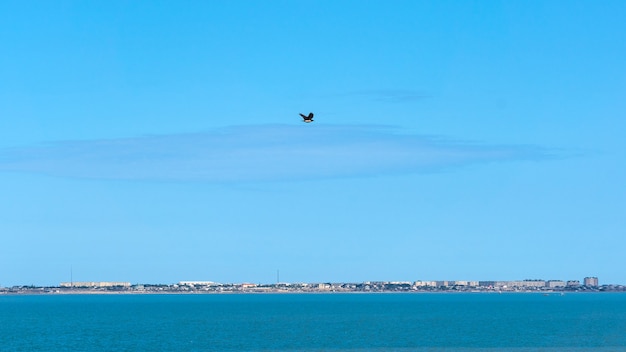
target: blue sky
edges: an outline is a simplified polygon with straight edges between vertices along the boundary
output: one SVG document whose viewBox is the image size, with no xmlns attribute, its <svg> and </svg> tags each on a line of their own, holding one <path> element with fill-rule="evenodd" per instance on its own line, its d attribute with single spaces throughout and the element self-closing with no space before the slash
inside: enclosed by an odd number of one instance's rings
<svg viewBox="0 0 626 352">
<path fill-rule="evenodd" d="M 626 283 L 623 254 L 626 243 L 626 115 L 626 23 L 626 3 L 619 1 L 278 1 L 33 2 L 3 1 L 0 5 L 0 243 L 0 285 L 55 285 L 72 277 L 77 281 L 127 281 L 135 283 L 170 283 L 185 280 L 274 283 L 277 269 L 285 282 L 320 282 L 382 280 L 498 280 L 536 278 L 569 280 L 598 275 L 601 283 Z M 315 112 L 315 123 L 303 124 L 297 113 Z"/>
</svg>

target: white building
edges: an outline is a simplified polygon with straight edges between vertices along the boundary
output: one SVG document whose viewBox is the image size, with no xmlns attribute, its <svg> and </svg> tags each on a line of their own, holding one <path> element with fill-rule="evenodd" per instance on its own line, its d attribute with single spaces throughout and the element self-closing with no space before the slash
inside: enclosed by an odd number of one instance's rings
<svg viewBox="0 0 626 352">
<path fill-rule="evenodd" d="M 595 287 L 599 286 L 598 278 L 596 277 L 585 277 L 584 280 L 584 285 L 587 286 L 591 287 Z"/>
<path fill-rule="evenodd" d="M 557 288 L 566 287 L 566 282 L 565 282 L 561 280 L 549 280 L 547 281 L 546 282 L 545 287 L 552 288 Z"/>
<path fill-rule="evenodd" d="M 542 280 L 531 280 L 527 279 L 522 281 L 517 281 L 518 287 L 527 288 L 536 288 L 545 287 L 546 285 L 546 281 Z"/>
<path fill-rule="evenodd" d="M 420 281 L 415 281 L 413 285 L 416 287 L 436 287 L 437 285 L 435 281 L 424 281 L 418 280 Z"/>
<path fill-rule="evenodd" d="M 181 286 L 214 286 L 215 284 L 214 282 L 208 281 L 180 281 L 179 284 Z"/>
</svg>

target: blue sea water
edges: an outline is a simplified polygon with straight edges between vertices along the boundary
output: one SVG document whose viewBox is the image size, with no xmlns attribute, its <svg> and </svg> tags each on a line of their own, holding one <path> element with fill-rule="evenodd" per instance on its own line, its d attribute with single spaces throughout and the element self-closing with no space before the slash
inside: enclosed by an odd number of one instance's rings
<svg viewBox="0 0 626 352">
<path fill-rule="evenodd" d="M 570 351 L 626 351 L 626 293 L 587 293 L 544 296 L 540 294 L 447 294 L 222 294 L 184 295 L 66 295 L 0 296 L 0 351 L 300 351 L 443 351 L 470 352 L 486 351 L 545 352 Z"/>
</svg>

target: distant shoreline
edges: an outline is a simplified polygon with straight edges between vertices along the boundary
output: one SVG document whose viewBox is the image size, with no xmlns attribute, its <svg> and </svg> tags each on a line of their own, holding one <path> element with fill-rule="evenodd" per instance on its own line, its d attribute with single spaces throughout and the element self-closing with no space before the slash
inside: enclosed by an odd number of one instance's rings
<svg viewBox="0 0 626 352">
<path fill-rule="evenodd" d="M 300 294 L 309 293 L 313 294 L 330 293 L 540 293 L 545 295 L 584 292 L 626 292 L 626 286 L 609 284 L 599 285 L 597 277 L 585 277 L 583 285 L 577 280 L 564 281 L 560 280 L 546 280 L 533 279 L 510 281 L 399 281 L 367 281 L 359 283 L 340 282 L 336 283 L 278 283 L 272 284 L 230 283 L 224 284 L 207 281 L 181 281 L 175 284 L 132 284 L 128 282 L 106 281 L 63 282 L 56 286 L 26 286 L 0 287 L 0 295 L 47 294 L 59 295 L 74 294 L 90 295 L 95 294 L 261 294 Z"/>
<path fill-rule="evenodd" d="M 486 294 L 490 295 L 507 294 L 533 294 L 549 296 L 560 296 L 568 294 L 603 293 L 622 293 L 626 292 L 624 289 L 616 290 L 574 290 L 570 291 L 560 290 L 422 290 L 400 291 L 335 291 L 329 290 L 325 291 L 279 290 L 271 290 L 257 291 L 251 290 L 233 291 L 215 291 L 201 290 L 187 291 L 165 290 L 161 291 L 151 290 L 144 291 L 136 290 L 69 289 L 57 290 L 27 289 L 22 289 L 18 290 L 8 290 L 0 291 L 0 296 L 42 296 L 46 295 L 55 296 L 86 295 L 154 295 L 263 295 L 268 295 L 272 294 L 285 295 L 292 295 L 301 294 L 305 295 L 344 294 L 409 294 L 423 295 L 434 294 Z"/>
</svg>

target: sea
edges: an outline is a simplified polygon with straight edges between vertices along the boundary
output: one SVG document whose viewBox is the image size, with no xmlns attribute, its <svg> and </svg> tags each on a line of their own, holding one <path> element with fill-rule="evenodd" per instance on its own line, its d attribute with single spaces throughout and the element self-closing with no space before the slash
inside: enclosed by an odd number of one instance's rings
<svg viewBox="0 0 626 352">
<path fill-rule="evenodd" d="M 568 293 L 564 295 L 531 293 L 368 293 L 290 294 L 137 294 L 71 295 L 57 294 L 29 295 L 0 295 L 0 351 L 86 351 L 336 351 L 385 351 L 453 351 L 457 352 L 502 351 L 528 352 L 595 351 L 626 351 L 626 293 Z"/>
</svg>

